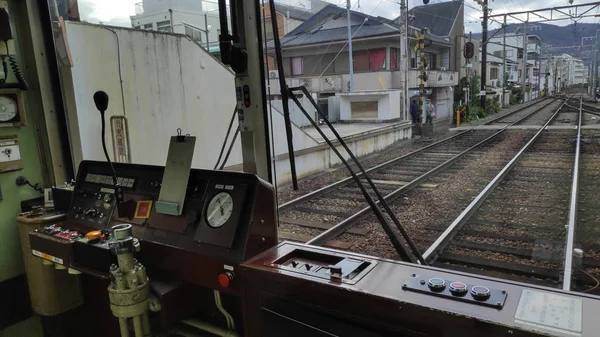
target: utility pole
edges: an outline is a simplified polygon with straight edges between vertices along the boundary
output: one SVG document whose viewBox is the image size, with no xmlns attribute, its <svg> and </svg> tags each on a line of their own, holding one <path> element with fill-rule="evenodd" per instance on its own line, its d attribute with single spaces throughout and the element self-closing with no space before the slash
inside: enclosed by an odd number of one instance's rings
<svg viewBox="0 0 600 337">
<path fill-rule="evenodd" d="M 598 53 L 599 53 L 598 49 L 600 37 L 600 30 L 596 30 L 596 41 L 594 49 L 594 56 L 592 66 L 592 99 L 596 100 L 596 95 L 598 83 L 597 84 L 598 70 Z"/>
<path fill-rule="evenodd" d="M 405 117 L 403 118 L 409 119 L 409 106 L 410 106 L 408 94 L 408 83 L 406 74 L 408 71 L 407 57 L 408 53 L 407 38 L 407 21 L 406 0 L 401 0 L 400 5 L 401 20 L 400 24 L 401 26 L 400 49 L 401 58 L 400 59 L 400 68 L 401 74 L 405 74 L 402 77 L 402 88 L 404 92 L 404 99 L 403 101 Z"/>
<path fill-rule="evenodd" d="M 351 0 L 347 0 L 347 19 L 348 37 L 349 53 L 350 83 L 349 87 L 349 91 L 352 92 L 354 88 L 354 81 L 353 58 L 352 41 L 351 22 Z"/>
<path fill-rule="evenodd" d="M 538 63 L 537 61 L 538 67 L 538 72 L 537 83 L 538 93 L 537 97 L 538 99 L 541 95 L 541 72 L 543 56 L 543 52 L 541 42 L 540 44 L 540 49 L 538 59 Z"/>
<path fill-rule="evenodd" d="M 505 14 L 504 18 L 504 22 L 502 26 L 503 30 L 503 64 L 502 85 L 502 101 L 501 106 L 504 107 L 505 105 L 505 101 L 506 79 L 506 37 L 507 21 L 507 17 Z"/>
<path fill-rule="evenodd" d="M 527 22 L 524 22 L 523 25 L 523 79 L 522 98 L 522 103 L 526 103 L 526 94 L 527 74 L 527 48 L 528 44 L 527 29 Z"/>
<path fill-rule="evenodd" d="M 482 31 L 482 39 L 481 76 L 481 90 L 480 94 L 481 102 L 481 106 L 485 112 L 486 102 L 486 92 L 487 70 L 487 51 L 488 29 L 488 0 L 483 0 L 482 3 L 483 10 Z"/>
<path fill-rule="evenodd" d="M 420 67 L 419 104 L 419 126 L 421 135 L 423 135 L 423 112 L 426 111 L 426 106 L 424 101 L 426 92 L 425 85 L 427 81 L 427 75 L 426 71 L 428 64 L 425 58 L 425 30 L 421 28 L 421 32 L 417 34 L 418 39 L 416 49 L 414 50 L 419 51 L 420 61 Z M 426 122 L 430 123 L 431 121 L 428 117 Z"/>
</svg>

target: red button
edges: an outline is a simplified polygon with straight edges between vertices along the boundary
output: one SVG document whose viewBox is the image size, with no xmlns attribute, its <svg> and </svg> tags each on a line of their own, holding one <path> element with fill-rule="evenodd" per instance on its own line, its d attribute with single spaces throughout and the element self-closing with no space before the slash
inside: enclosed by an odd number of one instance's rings
<svg viewBox="0 0 600 337">
<path fill-rule="evenodd" d="M 231 273 L 227 272 L 225 273 L 223 273 L 219 274 L 218 279 L 220 285 L 224 288 L 228 288 L 230 284 L 230 283 L 233 279 L 233 275 Z"/>
</svg>

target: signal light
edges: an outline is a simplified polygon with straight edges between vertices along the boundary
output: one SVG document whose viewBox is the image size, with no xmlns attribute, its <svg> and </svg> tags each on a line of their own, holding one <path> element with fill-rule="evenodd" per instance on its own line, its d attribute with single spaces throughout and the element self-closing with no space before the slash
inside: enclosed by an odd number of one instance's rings
<svg viewBox="0 0 600 337">
<path fill-rule="evenodd" d="M 470 59 L 473 58 L 474 54 L 474 44 L 471 42 L 466 42 L 464 48 L 464 56 L 466 59 Z"/>
</svg>

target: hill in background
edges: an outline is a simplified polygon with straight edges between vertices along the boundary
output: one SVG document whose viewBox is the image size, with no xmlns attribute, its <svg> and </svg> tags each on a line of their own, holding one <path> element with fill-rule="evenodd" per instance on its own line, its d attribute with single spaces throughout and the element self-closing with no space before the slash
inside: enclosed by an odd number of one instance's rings
<svg viewBox="0 0 600 337">
<path fill-rule="evenodd" d="M 540 37 L 544 45 L 543 51 L 553 56 L 559 55 L 565 53 L 581 59 L 587 64 L 591 63 L 593 56 L 593 48 L 595 41 L 596 30 L 600 29 L 600 24 L 588 23 L 580 23 L 563 26 L 541 23 L 533 23 L 528 25 L 528 34 Z M 523 24 L 509 24 L 506 30 L 507 34 L 513 34 L 516 32 L 522 35 Z M 488 36 L 491 36 L 499 30 L 496 36 L 501 36 L 503 29 L 495 29 L 489 31 Z M 474 38 L 481 39 L 481 33 L 473 34 Z"/>
</svg>

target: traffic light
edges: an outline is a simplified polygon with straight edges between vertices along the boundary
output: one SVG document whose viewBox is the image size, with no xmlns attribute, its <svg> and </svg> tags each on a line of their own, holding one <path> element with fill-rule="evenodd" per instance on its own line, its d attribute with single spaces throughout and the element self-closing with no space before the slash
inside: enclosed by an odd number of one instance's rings
<svg viewBox="0 0 600 337">
<path fill-rule="evenodd" d="M 464 56 L 466 59 L 470 59 L 473 58 L 474 54 L 474 44 L 471 42 L 466 42 L 464 48 Z"/>
</svg>

